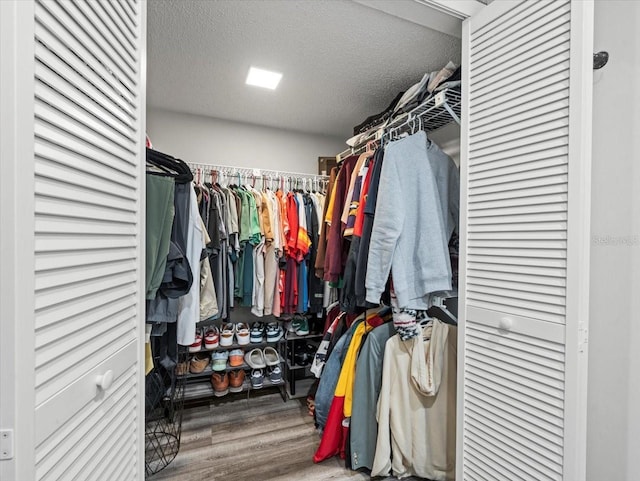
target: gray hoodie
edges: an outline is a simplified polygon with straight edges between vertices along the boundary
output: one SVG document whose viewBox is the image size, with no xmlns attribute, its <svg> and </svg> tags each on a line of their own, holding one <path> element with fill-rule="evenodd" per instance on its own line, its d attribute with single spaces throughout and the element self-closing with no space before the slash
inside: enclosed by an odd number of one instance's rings
<svg viewBox="0 0 640 481">
<path fill-rule="evenodd" d="M 450 290 L 452 277 L 448 245 L 449 238 L 458 225 L 459 185 L 459 174 L 454 162 L 433 143 L 428 140 L 424 131 L 390 143 L 386 148 L 379 184 L 375 215 L 369 248 L 366 276 L 366 301 L 378 304 L 390 271 L 399 308 L 425 310 L 429 308 L 429 293 Z"/>
</svg>

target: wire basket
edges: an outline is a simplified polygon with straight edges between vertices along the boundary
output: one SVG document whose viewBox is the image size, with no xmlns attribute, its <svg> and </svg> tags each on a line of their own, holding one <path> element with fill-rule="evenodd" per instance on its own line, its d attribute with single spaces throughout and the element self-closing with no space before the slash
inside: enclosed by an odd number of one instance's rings
<svg viewBox="0 0 640 481">
<path fill-rule="evenodd" d="M 183 414 L 185 383 L 185 376 L 176 376 L 174 367 L 167 369 L 154 357 L 155 368 L 146 376 L 145 398 L 146 402 L 145 411 L 145 472 L 146 478 L 159 472 L 171 463 L 178 453 L 180 446 Z M 179 362 L 186 361 L 187 353 L 178 353 Z"/>
</svg>

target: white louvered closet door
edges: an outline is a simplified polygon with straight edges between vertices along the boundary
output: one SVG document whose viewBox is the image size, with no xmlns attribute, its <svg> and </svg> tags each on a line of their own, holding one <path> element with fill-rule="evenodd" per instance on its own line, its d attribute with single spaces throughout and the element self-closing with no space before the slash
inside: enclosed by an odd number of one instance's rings
<svg viewBox="0 0 640 481">
<path fill-rule="evenodd" d="M 34 177 L 35 193 L 35 387 L 35 479 L 39 481 L 127 481 L 141 478 L 144 393 L 142 355 L 143 306 L 142 265 L 144 257 L 143 231 L 144 77 L 144 3 L 138 0 L 67 1 L 36 0 L 34 13 L 35 61 L 34 121 L 35 151 Z"/>
<path fill-rule="evenodd" d="M 588 1 L 500 1 L 494 2 L 463 24 L 464 105 L 462 137 L 462 265 L 461 298 L 464 318 L 461 327 L 457 479 L 467 481 L 579 481 L 585 479 L 586 397 L 586 339 L 588 292 L 592 25 L 593 5 Z"/>
</svg>

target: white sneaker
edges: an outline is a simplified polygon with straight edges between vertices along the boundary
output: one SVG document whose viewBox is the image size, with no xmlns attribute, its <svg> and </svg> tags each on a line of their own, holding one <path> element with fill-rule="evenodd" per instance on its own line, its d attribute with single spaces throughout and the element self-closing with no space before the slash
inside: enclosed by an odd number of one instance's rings
<svg viewBox="0 0 640 481">
<path fill-rule="evenodd" d="M 248 324 L 244 323 L 239 323 L 235 325 L 237 341 L 239 345 L 248 345 L 250 342 L 250 332 Z"/>
<path fill-rule="evenodd" d="M 232 323 L 225 323 L 222 327 L 219 344 L 220 346 L 227 347 L 233 345 L 236 328 L 236 325 Z"/>
</svg>

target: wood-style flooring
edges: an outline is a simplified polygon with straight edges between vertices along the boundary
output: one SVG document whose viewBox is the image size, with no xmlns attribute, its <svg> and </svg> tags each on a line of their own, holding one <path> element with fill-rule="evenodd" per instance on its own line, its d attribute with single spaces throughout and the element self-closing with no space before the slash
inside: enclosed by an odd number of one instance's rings
<svg viewBox="0 0 640 481">
<path fill-rule="evenodd" d="M 147 479 L 154 481 L 308 481 L 348 480 L 354 481 L 371 479 L 366 474 L 347 470 L 343 461 L 336 457 L 318 464 L 313 464 L 312 457 L 319 443 L 319 437 L 314 427 L 313 418 L 308 415 L 304 400 L 291 400 L 284 403 L 278 391 L 266 390 L 259 393 L 253 392 L 249 400 L 236 395 L 220 398 L 209 404 L 185 409 L 180 451 L 175 459 L 166 469 Z"/>
</svg>

